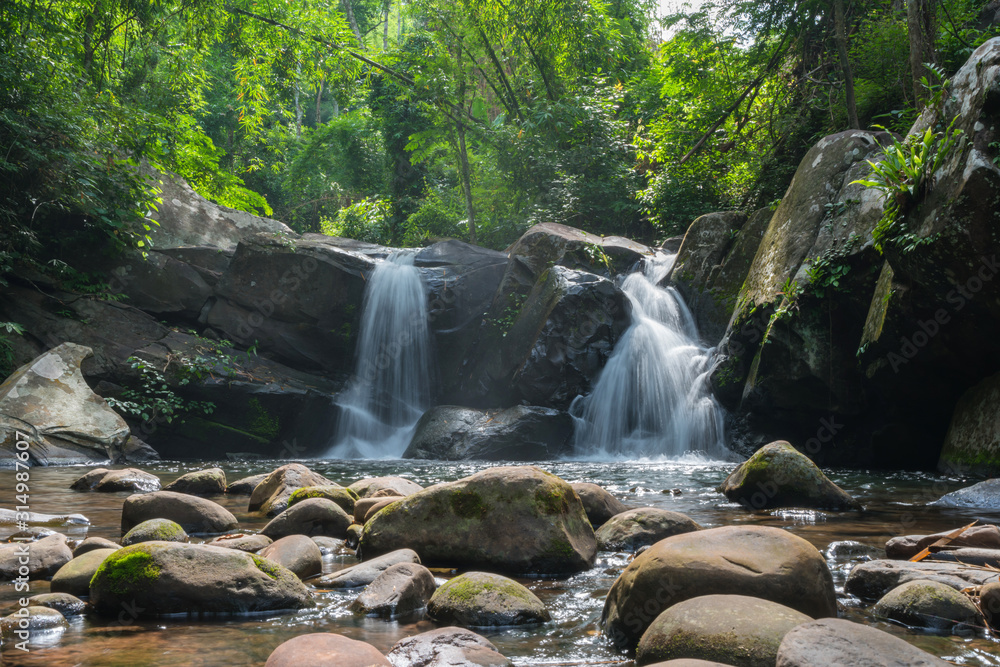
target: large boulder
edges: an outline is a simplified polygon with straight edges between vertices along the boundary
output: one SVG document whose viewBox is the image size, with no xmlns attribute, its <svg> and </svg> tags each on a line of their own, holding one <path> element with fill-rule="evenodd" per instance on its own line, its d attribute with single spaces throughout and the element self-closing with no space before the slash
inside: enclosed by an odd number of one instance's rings
<svg viewBox="0 0 1000 667">
<path fill-rule="evenodd" d="M 18 369 L 0 385 L 0 466 L 12 467 L 19 452 L 27 453 L 27 463 L 35 466 L 76 464 L 107 461 L 114 462 L 123 456 L 123 450 L 130 434 L 128 425 L 103 399 L 92 391 L 81 372 L 82 361 L 93 354 L 92 348 L 72 343 L 63 343 Z"/>
<path fill-rule="evenodd" d="M 453 627 L 444 627 L 399 640 L 385 656 L 394 667 L 512 667 L 512 663 L 498 652 L 496 647 L 486 638 L 469 630 Z"/>
<path fill-rule="evenodd" d="M 410 548 L 417 552 L 424 564 L 489 568 L 499 571 L 519 573 L 554 574 L 577 572 L 592 567 L 596 553 L 596 540 L 579 498 L 566 482 L 551 474 L 534 467 L 496 467 L 454 482 L 439 484 L 407 497 L 376 514 L 365 526 L 358 552 L 367 558 L 402 548 Z"/>
<path fill-rule="evenodd" d="M 570 452 L 573 427 L 571 418 L 567 413 L 551 408 L 517 406 L 502 410 L 481 410 L 456 406 L 442 405 L 430 409 L 421 417 L 412 440 L 401 457 L 410 459 L 530 461 L 555 459 Z"/>
<path fill-rule="evenodd" d="M 636 650 L 636 665 L 646 665 L 665 660 L 685 658 L 712 661 L 726 660 L 744 667 L 773 667 L 782 640 L 787 633 L 797 626 L 813 620 L 808 616 L 783 605 L 757 598 L 738 595 L 708 595 L 683 601 L 663 611 L 643 634 Z"/>
<path fill-rule="evenodd" d="M 0 544 L 0 580 L 10 581 L 25 575 L 30 579 L 41 579 L 50 577 L 74 558 L 68 545 L 66 536 L 57 533 L 33 542 L 23 542 Z"/>
<path fill-rule="evenodd" d="M 629 510 L 614 516 L 598 529 L 595 534 L 600 549 L 634 552 L 645 546 L 652 545 L 670 536 L 701 530 L 700 526 L 690 518 L 680 513 L 653 507 L 645 507 Z"/>
<path fill-rule="evenodd" d="M 347 488 L 356 494 L 359 499 L 374 497 L 378 495 L 408 496 L 423 490 L 422 486 L 411 480 L 402 477 L 390 476 L 365 478 L 350 484 Z"/>
<path fill-rule="evenodd" d="M 90 591 L 90 582 L 97 570 L 107 557 L 118 549 L 96 549 L 75 557 L 60 568 L 53 577 L 50 590 L 54 593 L 63 593 L 75 596 L 88 596 Z"/>
<path fill-rule="evenodd" d="M 983 510 L 993 510 L 1000 509 L 1000 479 L 989 479 L 944 495 L 929 504 L 934 506 Z"/>
<path fill-rule="evenodd" d="M 276 516 L 287 509 L 290 497 L 298 488 L 331 484 L 330 480 L 298 463 L 293 463 L 279 467 L 258 483 L 251 493 L 248 508 L 248 512 L 261 512 L 268 516 Z"/>
<path fill-rule="evenodd" d="M 162 518 L 174 521 L 190 534 L 214 534 L 228 532 L 238 527 L 238 522 L 234 515 L 220 505 L 209 500 L 195 496 L 167 491 L 158 491 L 153 493 L 129 496 L 125 501 L 122 509 L 121 528 L 123 535 L 139 524 L 150 519 Z"/>
<path fill-rule="evenodd" d="M 521 584 L 502 576 L 483 572 L 468 572 L 448 581 L 435 591 L 428 605 L 428 614 L 437 621 L 467 627 L 510 626 L 541 623 L 550 620 L 550 614 L 541 600 Z"/>
<path fill-rule="evenodd" d="M 322 554 L 318 545 L 311 539 L 303 535 L 290 535 L 276 540 L 257 552 L 260 557 L 269 559 L 283 566 L 295 574 L 302 580 L 321 573 L 322 569 Z"/>
<path fill-rule="evenodd" d="M 261 530 L 261 534 L 276 540 L 290 535 L 323 536 L 339 538 L 345 538 L 353 519 L 337 504 L 325 498 L 310 498 L 291 506 L 272 520 Z"/>
<path fill-rule="evenodd" d="M 959 399 L 954 409 L 937 466 L 941 472 L 993 476 L 1000 472 L 1000 372 L 983 380 L 965 392 Z"/>
<path fill-rule="evenodd" d="M 950 664 L 929 654 L 901 639 L 877 629 L 842 619 L 830 618 L 805 623 L 793 629 L 786 634 L 779 648 L 776 663 L 776 667 L 815 667 L 819 665 L 862 665 L 866 667 L 945 667 Z"/>
<path fill-rule="evenodd" d="M 225 472 L 219 468 L 211 468 L 184 474 L 166 486 L 163 490 L 202 496 L 225 494 L 227 487 Z"/>
<path fill-rule="evenodd" d="M 959 591 L 971 586 L 979 586 L 1000 580 L 1000 573 L 993 570 L 968 567 L 958 563 L 919 562 L 888 560 L 876 560 L 858 564 L 851 570 L 845 583 L 845 592 L 865 600 L 876 601 L 902 584 L 920 580 L 928 580 L 944 584 Z"/>
<path fill-rule="evenodd" d="M 605 633 L 618 648 L 634 649 L 644 631 L 663 610 L 685 600 L 705 595 L 732 594 L 757 597 L 784 605 L 815 618 L 835 616 L 837 611 L 832 575 L 822 555 L 805 540 L 780 529 L 760 526 L 728 526 L 677 535 L 660 541 L 633 559 L 612 586 L 606 598 L 602 620 Z"/>
<path fill-rule="evenodd" d="M 738 502 L 748 509 L 755 510 L 779 507 L 800 507 L 839 510 L 860 509 L 860 504 L 833 482 L 807 457 L 784 440 L 767 444 L 733 471 L 717 489 L 732 501 Z"/>
<path fill-rule="evenodd" d="M 369 585 L 381 574 L 394 565 L 402 563 L 420 564 L 420 559 L 416 552 L 409 549 L 401 549 L 323 576 L 313 582 L 317 588 L 355 588 Z"/>
<path fill-rule="evenodd" d="M 106 558 L 93 577 L 90 588 L 90 603 L 100 615 L 116 617 L 125 603 L 130 604 L 142 618 L 177 613 L 243 613 L 304 608 L 310 604 L 308 591 L 295 574 L 277 563 L 239 550 L 200 545 L 159 542 L 146 542 L 118 550 Z"/>
<path fill-rule="evenodd" d="M 297 636 L 279 645 L 270 655 L 264 667 L 392 667 L 390 662 L 374 647 L 369 644 L 332 633 L 311 633 Z"/>
<path fill-rule="evenodd" d="M 414 563 L 399 563 L 389 567 L 376 578 L 351 604 L 351 610 L 370 616 L 387 617 L 404 616 L 420 610 L 426 607 L 437 586 L 432 573 L 424 566 Z"/>
<path fill-rule="evenodd" d="M 951 587 L 936 581 L 926 580 L 914 580 L 900 585 L 887 593 L 876 604 L 872 613 L 878 618 L 885 618 L 909 626 L 941 631 L 951 631 L 956 624 L 981 625 L 982 619 L 979 610 L 969 597 Z"/>
</svg>

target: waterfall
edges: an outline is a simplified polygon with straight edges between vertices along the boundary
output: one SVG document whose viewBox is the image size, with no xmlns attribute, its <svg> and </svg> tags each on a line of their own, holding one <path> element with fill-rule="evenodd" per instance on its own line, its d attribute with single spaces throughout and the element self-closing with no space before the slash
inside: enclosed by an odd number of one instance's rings
<svg viewBox="0 0 1000 667">
<path fill-rule="evenodd" d="M 426 293 L 419 271 L 414 265 L 415 252 L 398 251 L 378 263 L 371 275 L 364 295 L 356 371 L 348 387 L 336 401 L 342 412 L 337 431 L 327 456 L 331 458 L 397 458 L 405 451 L 420 417 L 430 405 L 433 368 Z"/>
<path fill-rule="evenodd" d="M 676 290 L 657 286 L 670 272 L 676 255 L 659 254 L 645 262 L 644 270 L 630 274 L 623 280 L 622 289 L 632 305 L 631 324 L 614 349 L 591 394 L 576 398 L 570 408 L 575 424 L 575 452 L 582 456 L 635 458 L 658 457 L 675 458 L 692 453 L 721 458 L 725 452 L 723 441 L 723 411 L 712 396 L 708 383 L 711 351 L 699 346 L 693 317 Z"/>
</svg>

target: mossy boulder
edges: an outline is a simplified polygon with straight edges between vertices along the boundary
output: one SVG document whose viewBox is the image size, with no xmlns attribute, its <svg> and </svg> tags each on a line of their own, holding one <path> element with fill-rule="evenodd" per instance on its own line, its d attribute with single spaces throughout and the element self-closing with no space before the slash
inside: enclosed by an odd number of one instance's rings
<svg viewBox="0 0 1000 667">
<path fill-rule="evenodd" d="M 948 667 L 950 663 L 933 656 L 901 638 L 868 626 L 842 619 L 830 618 L 805 623 L 793 629 L 786 634 L 779 648 L 776 667 L 815 667 L 823 665 L 863 665 L 873 667 Z"/>
<path fill-rule="evenodd" d="M 234 549 L 251 553 L 255 553 L 273 543 L 274 540 L 264 535 L 236 533 L 237 534 L 226 535 L 220 536 L 206 542 L 207 545 Z"/>
<path fill-rule="evenodd" d="M 180 525 L 168 519 L 150 519 L 139 524 L 128 531 L 120 540 L 123 547 L 142 542 L 151 541 L 186 542 L 189 536 Z"/>
<path fill-rule="evenodd" d="M 200 496 L 218 495 L 226 493 L 227 485 L 225 472 L 220 467 L 186 473 L 166 486 L 164 490 Z"/>
<path fill-rule="evenodd" d="M 568 483 L 536 467 L 496 467 L 457 481 L 436 485 L 399 501 L 377 513 L 364 527 L 358 551 L 366 559 L 401 548 L 414 549 L 426 565 L 481 567 L 503 572 L 545 574 L 573 573 L 592 567 L 597 549 L 596 540 L 579 498 Z"/>
<path fill-rule="evenodd" d="M 845 583 L 845 592 L 863 600 L 876 601 L 901 584 L 919 580 L 929 580 L 941 583 L 960 591 L 965 588 L 983 585 L 1000 580 L 1000 573 L 988 568 L 972 568 L 959 563 L 922 561 L 918 562 L 895 560 L 874 560 L 856 565 L 850 572 Z"/>
<path fill-rule="evenodd" d="M 370 498 L 383 491 L 390 491 L 399 496 L 407 496 L 422 491 L 424 487 L 409 479 L 393 476 L 382 476 L 384 477 L 366 478 L 355 482 L 347 487 L 356 494 L 359 499 Z"/>
<path fill-rule="evenodd" d="M 514 580 L 495 574 L 480 572 L 468 572 L 446 582 L 434 593 L 428 605 L 428 614 L 438 622 L 451 623 L 464 627 L 510 626 L 542 623 L 548 621 L 551 617 L 544 604 L 529 590 Z"/>
<path fill-rule="evenodd" d="M 573 489 L 577 494 L 582 502 L 589 521 L 595 529 L 602 525 L 614 516 L 627 511 L 631 508 L 597 484 L 582 482 L 571 483 Z"/>
<path fill-rule="evenodd" d="M 297 636 L 279 645 L 270 655 L 264 667 L 319 667 L 323 666 L 350 667 L 392 667 L 392 665 L 374 646 L 333 633 L 311 633 Z"/>
<path fill-rule="evenodd" d="M 411 563 L 420 564 L 420 559 L 416 552 L 409 549 L 402 549 L 386 554 L 323 576 L 311 582 L 318 588 L 355 588 L 369 585 L 381 574 L 391 566 L 401 563 Z"/>
<path fill-rule="evenodd" d="M 86 553 L 69 561 L 53 576 L 50 589 L 53 593 L 65 593 L 76 596 L 84 596 L 89 595 L 90 581 L 104 560 L 119 549 L 97 549 Z"/>
<path fill-rule="evenodd" d="M 834 483 L 807 457 L 785 441 L 776 441 L 763 447 L 731 473 L 717 490 L 730 499 L 752 510 L 781 507 L 799 507 L 838 510 L 860 509 L 860 504 Z"/>
<path fill-rule="evenodd" d="M 28 567 L 28 579 L 41 579 L 50 577 L 74 557 L 68 545 L 66 535 L 56 533 L 30 543 L 20 543 L 0 544 L 0 580 L 12 580 L 20 576 L 22 567 Z M 27 554 L 27 564 L 21 562 Z"/>
<path fill-rule="evenodd" d="M 261 530 L 261 534 L 276 540 L 289 535 L 322 536 L 341 538 L 346 537 L 348 527 L 352 522 L 351 518 L 338 504 L 324 498 L 309 498 L 285 510 L 273 519 Z"/>
<path fill-rule="evenodd" d="M 305 608 L 310 605 L 309 592 L 295 574 L 278 564 L 255 555 L 231 549 L 200 545 L 165 542 L 146 542 L 118 550 L 106 558 L 93 577 L 90 588 L 90 601 L 96 612 L 104 616 L 117 617 L 124 603 L 131 604 L 142 618 L 177 613 L 215 613 L 232 614 Z"/>
<path fill-rule="evenodd" d="M 596 531 L 596 537 L 600 549 L 611 551 L 636 551 L 642 547 L 651 545 L 670 536 L 701 530 L 700 526 L 688 517 L 682 514 L 658 508 L 644 507 L 626 511 L 613 517 Z"/>
<path fill-rule="evenodd" d="M 240 495 L 251 496 L 254 490 L 262 481 L 268 477 L 269 473 L 264 473 L 242 478 L 226 485 L 225 493 L 232 495 Z"/>
<path fill-rule="evenodd" d="M 351 516 L 354 511 L 355 502 L 359 499 L 357 494 L 351 489 L 334 484 L 315 486 L 301 488 L 294 491 L 289 498 L 288 503 L 289 508 L 297 503 L 310 498 L 324 498 L 335 503 Z"/>
<path fill-rule="evenodd" d="M 646 665 L 664 660 L 686 658 L 714 661 L 726 660 L 744 667 L 774 667 L 779 646 L 785 634 L 800 624 L 813 620 L 808 616 L 783 605 L 753 597 L 737 595 L 708 595 L 680 602 L 664 611 L 656 618 L 643 635 L 636 650 L 636 665 Z"/>
<path fill-rule="evenodd" d="M 384 570 L 350 605 L 352 611 L 370 616 L 387 617 L 404 616 L 420 610 L 426 607 L 437 586 L 432 573 L 424 566 L 414 563 L 397 563 Z"/>
<path fill-rule="evenodd" d="M 309 538 L 303 535 L 289 535 L 275 541 L 258 552 L 259 556 L 275 562 L 285 567 L 302 579 L 320 574 L 322 567 L 322 554 L 318 545 Z"/>
<path fill-rule="evenodd" d="M 606 598 L 602 619 L 605 634 L 620 648 L 633 650 L 646 629 L 661 612 L 675 604 L 700 596 L 733 594 L 757 597 L 784 605 L 815 618 L 836 616 L 837 608 L 832 575 L 821 553 L 807 541 L 780 529 L 761 526 L 727 526 L 677 535 L 659 541 L 632 560 L 612 586 Z"/>
<path fill-rule="evenodd" d="M 83 614 L 86 608 L 86 603 L 77 597 L 73 595 L 65 593 L 45 593 L 30 597 L 27 601 L 29 606 L 44 607 L 57 611 L 65 617 L 77 616 Z"/>
<path fill-rule="evenodd" d="M 158 477 L 150 473 L 134 468 L 111 470 L 104 468 L 97 468 L 87 473 L 72 483 L 70 489 L 80 491 L 113 492 L 135 492 L 144 493 L 160 490 L 161 483 Z"/>
<path fill-rule="evenodd" d="M 238 527 L 238 522 L 231 512 L 215 502 L 195 496 L 167 491 L 159 491 L 153 493 L 131 496 L 125 500 L 122 511 L 121 528 L 123 534 L 144 521 L 156 518 L 162 518 L 174 521 L 190 534 L 215 534 L 228 532 Z"/>
<path fill-rule="evenodd" d="M 486 638 L 469 630 L 455 627 L 445 627 L 401 639 L 392 648 L 386 657 L 396 667 L 480 667 L 513 667 L 513 663 L 499 653 L 498 649 Z"/>
<path fill-rule="evenodd" d="M 969 597 L 951 587 L 936 581 L 926 580 L 915 580 L 900 585 L 883 596 L 874 607 L 873 613 L 876 617 L 888 619 L 908 626 L 939 631 L 951 631 L 956 624 L 981 625 L 982 619 L 979 610 Z"/>
<path fill-rule="evenodd" d="M 248 505 L 248 512 L 260 512 L 268 516 L 275 516 L 287 509 L 291 495 L 297 490 L 304 487 L 332 485 L 331 481 L 301 464 L 293 463 L 279 467 L 267 475 L 252 491 Z"/>
</svg>

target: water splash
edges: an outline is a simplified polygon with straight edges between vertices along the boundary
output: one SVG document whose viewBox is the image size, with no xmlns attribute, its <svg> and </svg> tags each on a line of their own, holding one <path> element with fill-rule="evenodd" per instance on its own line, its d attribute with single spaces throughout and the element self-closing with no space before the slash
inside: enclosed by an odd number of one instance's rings
<svg viewBox="0 0 1000 667">
<path fill-rule="evenodd" d="M 414 263 L 415 253 L 406 251 L 397 251 L 378 264 L 372 273 L 364 297 L 356 371 L 350 384 L 337 401 L 341 416 L 331 450 L 326 455 L 330 458 L 398 458 L 406 450 L 420 416 L 430 407 L 433 365 L 425 285 Z"/>
<path fill-rule="evenodd" d="M 591 394 L 574 400 L 570 410 L 575 422 L 575 454 L 587 458 L 677 458 L 694 454 L 717 459 L 725 457 L 723 412 L 708 387 L 711 351 L 699 346 L 694 320 L 679 294 L 672 287 L 662 288 L 657 285 L 670 272 L 676 255 L 659 255 L 645 262 L 645 270 L 627 275 L 621 286 L 632 306 L 632 322 L 618 343 Z"/>
</svg>

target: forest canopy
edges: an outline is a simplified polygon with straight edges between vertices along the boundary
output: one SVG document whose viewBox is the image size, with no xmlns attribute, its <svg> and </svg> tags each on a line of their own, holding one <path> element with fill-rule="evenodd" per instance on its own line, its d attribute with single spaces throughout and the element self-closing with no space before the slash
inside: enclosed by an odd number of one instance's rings
<svg viewBox="0 0 1000 667">
<path fill-rule="evenodd" d="M 978 45 L 998 31 L 983 15 L 986 0 L 717 0 L 663 17 L 655 2 L 637 0 L 7 0 L 0 9 L 0 277 L 25 261 L 47 271 L 65 271 L 80 246 L 148 249 L 156 214 L 156 170 L 178 173 L 205 197 L 226 206 L 281 219 L 298 232 L 317 232 L 410 247 L 448 236 L 502 249 L 533 223 L 553 222 L 655 242 L 681 233 L 696 216 L 710 211 L 774 206 L 807 148 L 829 132 L 880 125 L 904 134 L 925 102 Z"/>
</svg>

